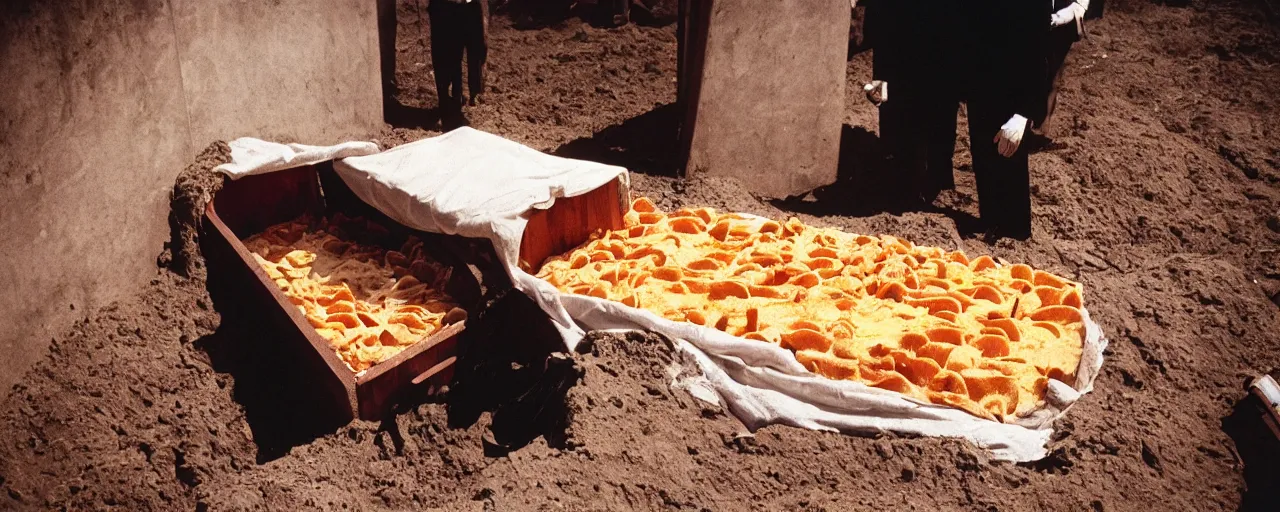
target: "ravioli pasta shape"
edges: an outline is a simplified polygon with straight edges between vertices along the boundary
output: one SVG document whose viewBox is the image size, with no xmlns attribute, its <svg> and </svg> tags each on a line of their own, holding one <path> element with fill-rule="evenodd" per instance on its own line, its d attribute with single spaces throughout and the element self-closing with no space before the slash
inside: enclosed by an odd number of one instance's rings
<svg viewBox="0 0 1280 512">
<path fill-rule="evenodd" d="M 443 290 L 450 277 L 450 270 L 424 255 L 421 240 L 411 236 L 398 250 L 389 251 L 376 246 L 357 243 L 338 235 L 344 231 L 386 233 L 385 229 L 372 222 L 339 216 L 314 223 L 306 218 L 273 226 L 244 241 L 254 258 L 285 295 L 352 370 L 358 373 L 392 357 L 460 317 L 462 310 Z"/>
<path fill-rule="evenodd" d="M 564 292 L 611 300 L 650 311 L 670 320 L 690 322 L 787 349 L 810 371 L 831 379 L 852 380 L 900 393 L 920 401 L 957 407 L 980 417 L 998 420 L 1024 415 L 1042 406 L 1049 378 L 1074 385 L 1085 335 L 1081 285 L 1026 265 L 1001 265 L 987 255 L 971 259 L 962 252 L 919 246 L 892 236 L 874 237 L 809 226 L 794 218 L 781 222 L 698 207 L 662 213 L 647 198 L 639 198 L 625 217 L 625 228 L 599 233 L 569 253 L 547 259 L 537 275 Z"/>
</svg>

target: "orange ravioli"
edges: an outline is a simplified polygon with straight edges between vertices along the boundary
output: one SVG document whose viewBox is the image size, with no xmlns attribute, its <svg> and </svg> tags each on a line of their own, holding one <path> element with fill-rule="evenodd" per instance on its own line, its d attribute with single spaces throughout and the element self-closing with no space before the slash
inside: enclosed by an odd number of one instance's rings
<svg viewBox="0 0 1280 512">
<path fill-rule="evenodd" d="M 699 208 L 664 214 L 646 198 L 638 198 L 625 218 L 624 229 L 599 233 L 569 253 L 547 259 L 537 275 L 562 291 L 598 297 L 649 310 L 670 320 L 690 322 L 787 349 L 810 371 L 828 378 L 855 381 L 898 392 L 918 400 L 961 408 L 975 415 L 998 420 L 1024 415 L 1042 406 L 1049 378 L 1074 384 L 1085 335 L 1082 289 L 1077 283 L 1025 265 L 1000 265 L 988 255 L 970 259 L 961 252 L 919 246 L 892 236 L 874 237 L 809 226 L 794 218 L 781 222 Z"/>
<path fill-rule="evenodd" d="M 244 241 L 258 263 L 353 371 L 361 372 L 397 354 L 443 327 L 446 316 L 459 307 L 443 290 L 450 277 L 450 270 L 425 256 L 421 240 L 411 237 L 395 252 L 340 239 L 330 232 L 334 226 L 327 220 L 321 222 L 320 229 L 312 231 L 306 218 L 273 226 Z M 372 231 L 383 228 L 369 223 L 359 227 Z"/>
</svg>

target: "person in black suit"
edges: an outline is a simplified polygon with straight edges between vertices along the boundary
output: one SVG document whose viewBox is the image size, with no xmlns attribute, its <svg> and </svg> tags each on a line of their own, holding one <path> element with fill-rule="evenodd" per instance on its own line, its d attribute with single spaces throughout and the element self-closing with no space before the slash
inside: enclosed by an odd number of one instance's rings
<svg viewBox="0 0 1280 512">
<path fill-rule="evenodd" d="M 978 192 L 980 218 L 990 234 L 1026 240 L 1031 234 L 1031 212 L 1028 147 L 1021 142 L 1033 120 L 1044 119 L 1049 23 L 1052 14 L 1050 1 L 1010 0 L 987 0 L 966 3 L 962 19 L 967 37 L 966 59 L 968 66 L 966 93 L 971 151 Z"/>
<path fill-rule="evenodd" d="M 873 81 L 864 87 L 870 99 L 880 105 L 881 138 L 915 184 L 922 200 L 929 203 L 941 190 L 953 187 L 952 160 L 955 139 L 957 102 L 964 101 L 967 106 L 971 152 L 978 191 L 980 217 L 989 234 L 1024 239 L 1031 235 L 1031 212 L 1028 149 L 1022 142 L 1027 131 L 1046 118 L 1049 35 L 1053 0 L 986 0 L 970 2 L 928 2 L 921 0 L 868 0 L 865 35 L 873 50 Z"/>
<path fill-rule="evenodd" d="M 488 11 L 487 0 L 429 0 L 428 9 L 431 25 L 431 56 L 442 117 L 450 117 L 459 114 L 464 103 L 462 87 L 462 60 L 465 51 L 468 67 L 468 87 L 471 105 L 477 104 L 484 89 L 484 69 L 487 58 L 487 39 Z"/>
<path fill-rule="evenodd" d="M 953 157 L 956 138 L 956 118 L 966 71 L 962 64 L 965 37 L 959 11 L 964 2 L 923 2 L 916 0 L 871 0 L 866 3 L 864 32 L 866 44 L 873 49 L 873 81 L 864 87 L 869 99 L 880 106 L 880 137 L 888 151 L 913 184 L 915 199 L 928 204 L 943 190 L 954 188 Z"/>
</svg>

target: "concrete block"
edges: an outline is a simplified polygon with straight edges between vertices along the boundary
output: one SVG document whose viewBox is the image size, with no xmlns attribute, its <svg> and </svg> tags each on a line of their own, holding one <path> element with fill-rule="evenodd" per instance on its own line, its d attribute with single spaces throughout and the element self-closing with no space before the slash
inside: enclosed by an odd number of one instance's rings
<svg viewBox="0 0 1280 512">
<path fill-rule="evenodd" d="M 244 2 L 240 0 L 172 0 L 180 62 L 195 151 L 211 142 L 245 135 L 314 144 L 339 142 L 354 137 L 365 137 L 382 127 L 382 85 L 377 34 L 377 2 L 366 0 Z"/>
<path fill-rule="evenodd" d="M 777 0 L 763 3 L 750 0 L 690 0 L 685 8 L 681 39 L 681 100 L 686 113 L 682 134 L 688 153 L 686 173 L 735 177 L 760 196 L 779 198 L 800 194 L 836 181 L 841 128 L 844 120 L 844 91 L 851 5 L 848 0 Z"/>
</svg>

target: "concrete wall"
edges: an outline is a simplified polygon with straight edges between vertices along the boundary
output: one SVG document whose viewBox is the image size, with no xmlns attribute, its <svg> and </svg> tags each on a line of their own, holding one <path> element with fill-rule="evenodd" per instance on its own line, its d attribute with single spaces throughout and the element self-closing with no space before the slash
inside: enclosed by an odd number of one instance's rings
<svg viewBox="0 0 1280 512">
<path fill-rule="evenodd" d="M 155 273 L 155 258 L 167 236 L 167 198 L 176 174 L 209 142 L 243 135 L 318 143 L 368 135 L 383 126 L 374 1 L 345 0 L 320 3 L 292 0 L 268 2 L 224 0 L 38 1 L 0 2 L 0 206 L 0 306 L 9 322 L 0 332 L 0 389 L 6 390 L 44 353 L 52 336 L 96 308 L 127 295 Z"/>
<path fill-rule="evenodd" d="M 687 173 L 736 177 L 751 191 L 767 197 L 781 198 L 806 192 L 836 181 L 840 138 L 843 122 L 850 11 L 849 0 L 770 0 L 768 9 L 760 8 L 759 0 L 692 0 L 685 58 L 690 63 L 682 72 L 682 100 L 688 103 L 684 130 L 688 152 Z"/>
</svg>

